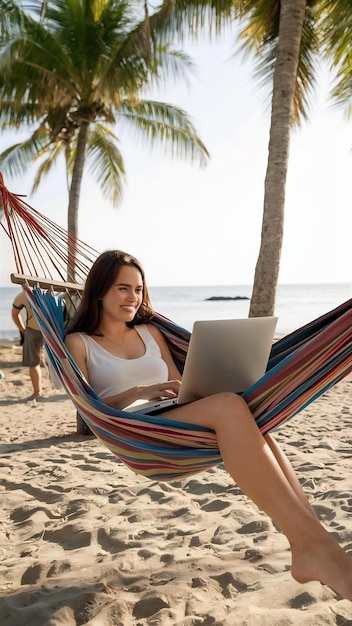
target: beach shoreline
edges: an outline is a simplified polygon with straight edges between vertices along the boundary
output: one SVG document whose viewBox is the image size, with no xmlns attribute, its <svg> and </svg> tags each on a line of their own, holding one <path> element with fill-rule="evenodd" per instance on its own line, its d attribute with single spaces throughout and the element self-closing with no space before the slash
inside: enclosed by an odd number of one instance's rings
<svg viewBox="0 0 352 626">
<path fill-rule="evenodd" d="M 15 342 L 0 340 L 0 367 L 5 377 L 0 380 L 0 490 L 1 502 L 0 547 L 0 623 L 5 626 L 189 626 L 196 624 L 210 626 L 259 626 L 352 624 L 352 604 L 319 583 L 299 584 L 292 579 L 289 571 L 290 555 L 287 541 L 268 518 L 242 494 L 221 465 L 186 479 L 165 483 L 151 481 L 131 472 L 105 447 L 93 437 L 77 435 L 75 409 L 63 390 L 54 390 L 50 382 L 47 369 L 43 367 L 44 397 L 41 402 L 25 402 L 31 391 L 28 369 L 21 366 L 21 347 Z M 310 499 L 325 527 L 352 553 L 351 455 L 352 379 L 350 375 L 278 431 L 275 436 L 291 460 Z"/>
</svg>

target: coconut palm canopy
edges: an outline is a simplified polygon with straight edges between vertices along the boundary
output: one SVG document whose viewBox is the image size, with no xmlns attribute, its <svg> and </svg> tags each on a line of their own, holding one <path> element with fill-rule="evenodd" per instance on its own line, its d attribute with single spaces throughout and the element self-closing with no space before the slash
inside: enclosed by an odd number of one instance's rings
<svg viewBox="0 0 352 626">
<path fill-rule="evenodd" d="M 12 20 L 7 20 L 1 36 L 0 81 L 0 124 L 2 129 L 27 129 L 30 136 L 3 151 L 0 155 L 1 170 L 15 176 L 26 171 L 34 160 L 40 161 L 34 183 L 34 189 L 38 187 L 44 175 L 50 172 L 60 156 L 65 158 L 69 190 L 68 231 L 76 237 L 79 197 L 86 158 L 91 173 L 100 186 L 105 196 L 115 205 L 121 200 L 126 176 L 123 157 L 118 146 L 121 133 L 126 129 L 152 145 L 158 143 L 173 155 L 204 165 L 209 155 L 186 112 L 178 107 L 156 100 L 149 100 L 143 96 L 151 85 L 160 85 L 170 77 L 177 79 L 186 77 L 192 66 L 190 59 L 184 54 L 171 46 L 162 34 L 162 23 L 169 18 L 162 13 L 150 17 L 141 11 L 141 3 L 122 0 L 54 0 L 48 3 L 33 0 L 30 11 L 15 9 Z M 6 0 L 4 7 L 12 4 Z"/>
</svg>

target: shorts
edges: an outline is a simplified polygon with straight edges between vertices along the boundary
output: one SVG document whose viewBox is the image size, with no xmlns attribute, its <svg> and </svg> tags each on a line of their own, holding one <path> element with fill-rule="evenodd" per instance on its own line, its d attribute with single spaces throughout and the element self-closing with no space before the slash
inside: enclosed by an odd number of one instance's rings
<svg viewBox="0 0 352 626">
<path fill-rule="evenodd" d="M 41 331 L 30 328 L 26 328 L 24 336 L 23 350 L 23 354 L 22 365 L 30 367 L 34 367 L 40 364 L 41 360 L 41 353 L 43 345 L 43 337 Z"/>
</svg>

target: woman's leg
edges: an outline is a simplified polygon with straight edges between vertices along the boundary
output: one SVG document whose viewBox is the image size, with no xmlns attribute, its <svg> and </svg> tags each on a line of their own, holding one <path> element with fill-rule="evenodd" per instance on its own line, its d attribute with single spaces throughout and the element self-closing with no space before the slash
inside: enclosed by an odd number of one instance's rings
<svg viewBox="0 0 352 626">
<path fill-rule="evenodd" d="M 291 486 L 294 490 L 296 494 L 304 505 L 312 514 L 316 519 L 317 517 L 314 509 L 310 503 L 305 493 L 302 488 L 297 476 L 290 462 L 285 454 L 271 435 L 267 434 L 263 436 L 265 440 L 271 449 L 275 457 L 286 477 Z"/>
<path fill-rule="evenodd" d="M 346 598 L 352 600 L 352 561 L 323 527 L 307 505 L 296 485 L 292 485 L 281 465 L 284 457 L 278 454 L 279 446 L 272 444 L 281 461 L 276 458 L 275 454 L 260 432 L 244 400 L 233 394 L 225 393 L 209 397 L 169 411 L 166 417 L 207 427 L 215 431 L 220 451 L 227 470 L 244 493 L 280 527 L 290 543 L 292 552 L 292 576 L 301 583 L 316 580 L 326 584 Z"/>
</svg>

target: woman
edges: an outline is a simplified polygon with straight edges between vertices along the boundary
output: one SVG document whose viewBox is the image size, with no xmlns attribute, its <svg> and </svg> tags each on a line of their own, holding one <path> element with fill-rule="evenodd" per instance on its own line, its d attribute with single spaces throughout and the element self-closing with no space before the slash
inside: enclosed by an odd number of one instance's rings
<svg viewBox="0 0 352 626">
<path fill-rule="evenodd" d="M 107 251 L 100 255 L 92 267 L 87 279 L 81 303 L 66 340 L 67 347 L 84 375 L 106 404 L 121 409 L 139 400 L 157 400 L 177 397 L 180 386 L 180 377 L 162 333 L 148 322 L 153 314 L 142 265 L 133 257 L 120 251 Z M 203 426 L 215 431 L 221 455 L 227 470 L 243 492 L 281 528 L 290 543 L 292 555 L 291 575 L 300 583 L 316 580 L 329 586 L 343 597 L 352 601 L 352 561 L 319 522 L 287 458 L 270 435 L 262 436 L 245 402 L 241 397 L 231 393 L 220 393 L 167 411 L 167 418 Z"/>
</svg>

